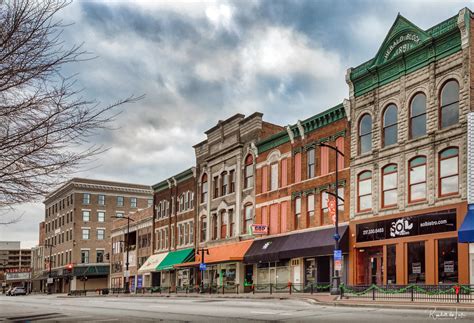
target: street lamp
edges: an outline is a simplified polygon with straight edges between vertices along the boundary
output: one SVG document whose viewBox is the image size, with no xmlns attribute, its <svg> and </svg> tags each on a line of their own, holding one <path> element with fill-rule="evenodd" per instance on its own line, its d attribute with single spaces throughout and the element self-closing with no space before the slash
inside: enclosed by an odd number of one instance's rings
<svg viewBox="0 0 474 323">
<path fill-rule="evenodd" d="M 129 283 L 129 236 L 130 230 L 129 232 L 130 221 L 134 221 L 132 218 L 124 216 L 112 216 L 112 218 L 121 219 L 126 219 L 127 221 L 127 239 L 125 239 L 126 249 L 126 274 L 125 289 L 124 293 L 128 294 L 129 292 L 130 294 Z"/>
<path fill-rule="evenodd" d="M 334 238 L 335 242 L 334 251 L 339 250 L 339 243 L 340 239 L 339 230 L 339 198 L 343 203 L 345 198 L 339 197 L 338 192 L 339 181 L 338 178 L 338 159 L 339 153 L 343 158 L 345 154 L 336 147 L 323 143 L 318 143 L 317 146 L 324 147 L 331 149 L 336 152 L 336 157 L 335 180 L 335 193 L 329 192 L 326 193 L 335 197 L 335 231 Z M 333 295 L 338 295 L 340 292 L 340 281 L 339 270 L 336 270 L 336 260 L 334 254 L 333 259 L 333 265 L 334 275 L 332 281 L 332 285 L 330 293 Z"/>
<path fill-rule="evenodd" d="M 52 249 L 54 246 L 53 244 L 49 244 L 47 243 L 43 246 L 49 248 L 49 258 L 48 265 L 49 267 L 48 280 L 47 284 L 48 288 L 47 294 L 52 294 L 51 288 L 52 288 L 51 283 L 49 283 L 49 279 L 51 279 L 52 271 L 52 265 L 51 267 L 52 259 Z"/>
</svg>

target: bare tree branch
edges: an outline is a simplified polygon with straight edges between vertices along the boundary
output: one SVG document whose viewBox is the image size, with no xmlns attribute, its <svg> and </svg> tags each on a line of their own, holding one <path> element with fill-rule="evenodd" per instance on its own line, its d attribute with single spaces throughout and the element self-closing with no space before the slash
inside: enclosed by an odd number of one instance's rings
<svg viewBox="0 0 474 323">
<path fill-rule="evenodd" d="M 115 109 L 122 104 L 135 102 L 142 98 L 131 96 L 104 107 L 94 100 L 83 98 L 81 90 L 76 88 L 75 76 L 63 76 L 61 72 L 64 65 L 83 61 L 93 58 L 90 54 L 82 49 L 82 45 L 77 45 L 67 48 L 61 38 L 62 32 L 67 26 L 55 18 L 58 12 L 70 4 L 68 0 L 12 0 L 0 2 L 0 209 L 9 210 L 12 206 L 26 202 L 39 201 L 52 187 L 61 183 L 93 157 L 103 152 L 105 147 L 90 144 L 89 140 L 98 130 L 111 128 L 111 123 L 119 113 Z M 0 224 L 7 224 L 18 219 L 0 222 Z"/>
</svg>

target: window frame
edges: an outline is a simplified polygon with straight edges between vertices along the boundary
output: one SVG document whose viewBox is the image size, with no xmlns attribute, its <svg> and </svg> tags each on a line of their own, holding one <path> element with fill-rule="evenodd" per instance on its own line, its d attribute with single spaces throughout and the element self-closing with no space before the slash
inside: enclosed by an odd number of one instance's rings
<svg viewBox="0 0 474 323">
<path fill-rule="evenodd" d="M 398 165 L 395 163 L 390 163 L 381 168 L 381 174 L 382 178 L 381 183 L 381 208 L 385 209 L 389 208 L 393 208 L 397 206 L 397 202 L 393 203 L 395 204 L 390 204 L 386 205 L 385 202 L 385 196 L 386 192 L 392 191 L 396 191 L 397 195 L 398 193 L 399 184 L 398 181 L 399 177 L 398 170 Z M 396 174 L 396 187 L 394 188 L 389 189 L 385 189 L 385 176 L 390 175 L 392 174 Z M 395 166 L 395 171 L 392 171 L 385 173 L 385 170 L 391 166 Z"/>
<path fill-rule="evenodd" d="M 244 174 L 244 189 L 250 188 L 254 186 L 254 179 L 255 171 L 253 165 L 254 167 L 254 159 L 252 154 L 248 154 L 245 159 Z M 249 171 L 251 168 L 251 173 L 249 176 Z"/>
<path fill-rule="evenodd" d="M 301 210 L 302 209 L 301 204 L 301 198 L 300 196 L 296 196 L 294 202 L 294 209 L 295 225 L 295 229 L 299 229 L 300 228 Z"/>
<path fill-rule="evenodd" d="M 427 157 L 424 155 L 419 155 L 412 157 L 408 162 L 408 203 L 415 203 L 422 202 L 427 200 Z M 424 181 L 413 183 L 412 181 L 411 170 L 418 167 L 422 167 L 423 165 L 425 168 Z M 412 200 L 412 186 L 417 185 L 425 183 L 425 191 L 424 198 Z M 412 167 L 411 164 L 416 158 L 422 158 L 424 159 L 424 163 Z"/>
<path fill-rule="evenodd" d="M 360 155 L 367 154 L 371 152 L 373 148 L 373 142 L 372 144 L 373 135 L 372 137 L 373 131 L 373 124 L 372 119 L 373 119 L 371 114 L 366 112 L 361 115 L 359 119 L 357 132 L 358 140 L 358 155 Z M 361 125 L 365 117 L 369 117 L 370 119 L 370 131 L 366 133 L 363 134 L 361 133 L 362 129 Z M 362 137 L 366 137 L 364 136 L 370 136 L 370 148 L 368 151 L 362 152 L 362 147 L 361 143 L 362 141 Z"/>
<path fill-rule="evenodd" d="M 316 150 L 314 147 L 310 147 L 312 148 L 307 149 L 306 154 L 306 164 L 307 168 L 306 169 L 307 173 L 306 174 L 306 178 L 309 179 L 316 177 Z M 309 157 L 312 157 L 312 161 L 311 163 L 311 158 Z"/>
<path fill-rule="evenodd" d="M 387 147 L 396 145 L 398 142 L 398 108 L 396 104 L 394 103 L 390 103 L 384 108 L 382 116 L 382 148 L 386 148 Z M 395 142 L 391 144 L 387 145 L 386 142 L 386 130 L 390 128 L 393 127 L 397 128 L 396 129 L 395 136 Z M 396 112 L 396 122 L 387 126 L 385 118 L 387 113 L 389 109 L 391 109 L 394 108 Z"/>
<path fill-rule="evenodd" d="M 357 211 L 358 213 L 371 211 L 373 208 L 372 202 L 373 194 L 373 187 L 372 182 L 373 176 L 373 172 L 369 170 L 365 170 L 360 172 L 357 176 Z M 369 174 L 370 172 L 370 178 L 362 180 L 363 181 L 371 181 L 371 190 L 370 194 L 368 194 L 361 195 L 360 192 L 360 185 L 361 181 L 360 178 L 363 174 L 368 172 Z M 369 196 L 370 195 L 371 199 L 371 208 L 365 209 L 361 209 L 360 199 L 365 196 Z"/>
<path fill-rule="evenodd" d="M 451 146 L 443 149 L 438 153 L 438 197 L 445 197 L 457 195 L 459 194 L 459 178 L 460 180 L 459 173 L 460 168 L 459 165 L 460 160 L 459 155 L 459 148 L 455 146 Z M 454 175 L 450 175 L 443 177 L 441 177 L 441 161 L 444 160 L 450 159 L 452 158 L 457 158 L 457 173 Z M 457 190 L 458 191 L 445 194 L 442 194 L 442 188 L 441 183 L 443 179 L 452 177 L 456 176 L 458 185 L 457 186 Z M 446 158 L 442 158 L 440 154 L 450 149 L 455 149 L 457 150 L 457 154 Z"/>
<path fill-rule="evenodd" d="M 279 163 L 277 162 L 275 162 L 271 164 L 269 168 L 270 176 L 270 191 L 277 190 L 279 187 Z M 275 188 L 274 186 L 275 184 Z"/>
<path fill-rule="evenodd" d="M 244 211 L 243 224 L 242 233 L 245 234 L 249 233 L 248 228 L 250 221 L 253 224 L 254 217 L 253 212 L 253 204 L 249 203 L 248 203 L 244 205 Z M 250 217 L 247 216 L 247 210 L 249 210 Z"/>
<path fill-rule="evenodd" d="M 460 93 L 460 85 L 457 79 L 453 78 L 450 78 L 444 82 L 440 88 L 438 95 L 438 129 L 440 130 L 449 128 L 456 125 L 457 124 L 459 124 L 459 119 L 460 115 L 459 110 L 460 97 L 459 99 Z M 455 103 L 459 104 L 458 105 L 458 118 L 457 123 L 444 127 L 442 125 L 442 112 L 443 108 L 445 108 Z M 458 87 L 458 100 L 449 104 L 443 106 L 442 103 L 442 97 L 443 91 L 447 84 L 452 81 L 456 82 Z"/>
<path fill-rule="evenodd" d="M 208 177 L 206 173 L 204 173 L 201 178 L 201 200 L 201 204 L 206 203 L 208 199 Z"/>
<path fill-rule="evenodd" d="M 427 97 L 425 93 L 421 91 L 420 91 L 413 94 L 410 100 L 409 109 L 409 139 L 414 139 L 422 137 L 426 135 L 427 133 L 427 123 L 426 125 L 427 117 L 427 108 L 426 110 L 427 104 Z M 413 130 L 412 132 L 413 126 L 413 119 L 421 117 L 422 116 L 424 116 L 425 122 L 425 133 L 422 135 L 415 137 L 413 137 Z M 415 116 L 413 115 L 412 106 L 413 108 L 413 103 L 415 99 L 418 95 L 423 95 L 425 98 L 425 102 L 424 113 L 419 114 Z"/>
</svg>

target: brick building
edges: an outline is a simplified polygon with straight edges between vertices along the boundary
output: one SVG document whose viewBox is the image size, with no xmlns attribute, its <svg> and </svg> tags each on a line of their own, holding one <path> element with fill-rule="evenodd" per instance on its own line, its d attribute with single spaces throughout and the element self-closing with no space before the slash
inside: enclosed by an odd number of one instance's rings
<svg viewBox="0 0 474 323">
<path fill-rule="evenodd" d="M 53 292 L 65 292 L 78 289 L 94 289 L 108 286 L 110 264 L 106 252 L 111 249 L 110 236 L 114 217 L 119 217 L 134 211 L 150 207 L 153 203 L 151 186 L 89 179 L 74 178 L 48 195 L 45 200 L 45 230 L 46 234 L 44 244 L 45 248 L 44 252 L 46 264 L 45 277 L 49 276 L 49 270 L 51 265 L 51 275 L 54 280 Z M 67 265 L 73 265 L 72 270 L 68 270 Z"/>
<path fill-rule="evenodd" d="M 141 210 L 131 212 L 124 215 L 131 218 L 130 223 L 125 219 L 116 219 L 112 224 L 110 258 L 110 288 L 123 288 L 125 285 L 125 275 L 127 259 L 127 245 L 128 247 L 129 279 L 129 287 L 131 291 L 147 286 L 151 286 L 151 277 L 149 272 L 140 272 L 139 269 L 153 253 L 153 207 L 151 206 Z"/>
<path fill-rule="evenodd" d="M 29 284 L 31 277 L 31 249 L 22 249 L 20 241 L 0 241 L 0 287 L 4 289 L 9 286 L 22 286 L 29 290 Z"/>
<path fill-rule="evenodd" d="M 194 260 L 195 236 L 196 229 L 195 224 L 195 193 L 196 185 L 195 168 L 192 167 L 165 180 L 153 185 L 155 205 L 154 238 L 154 255 L 147 261 L 150 265 L 145 266 L 140 270 L 151 272 L 151 285 L 145 286 L 159 286 L 163 288 L 170 288 L 173 290 L 187 286 L 193 286 L 195 281 L 195 272 L 193 267 L 189 268 L 182 268 L 176 267 L 183 263 Z"/>
<path fill-rule="evenodd" d="M 196 266 L 201 260 L 200 248 L 206 248 L 205 261 L 208 265 L 203 274 L 203 280 L 205 284 L 221 285 L 231 285 L 238 284 L 243 287 L 245 274 L 252 266 L 244 266 L 242 258 L 250 245 L 250 241 L 244 241 L 252 238 L 249 227 L 254 221 L 255 198 L 255 170 L 256 142 L 284 129 L 285 128 L 263 121 L 261 113 L 255 113 L 247 117 L 241 114 L 237 114 L 223 121 L 219 121 L 218 124 L 205 132 L 207 139 L 195 145 L 197 184 L 197 195 L 196 208 L 198 224 Z"/>
<path fill-rule="evenodd" d="M 421 29 L 400 15 L 396 19 L 375 57 L 357 67 L 349 69 L 346 78 L 350 88 L 351 154 L 351 237 L 349 282 L 355 284 L 406 284 L 413 283 L 432 284 L 469 283 L 468 246 L 457 241 L 457 231 L 466 213 L 466 164 L 467 114 L 472 108 L 471 80 L 472 60 L 472 14 L 466 7 L 456 15 L 426 30 Z"/>
<path fill-rule="evenodd" d="M 265 232 L 260 232 L 261 238 L 255 240 L 245 257 L 245 262 L 254 264 L 252 283 L 257 284 L 286 284 L 290 282 L 296 285 L 312 283 L 328 284 L 332 276 L 332 257 L 334 246 L 334 225 L 328 213 L 328 191 L 335 192 L 336 153 L 328 148 L 317 145 L 322 143 L 336 147 L 346 156 L 338 155 L 338 193 L 344 200 L 349 201 L 350 155 L 350 139 L 349 126 L 343 105 L 340 104 L 328 110 L 288 127 L 284 130 L 257 143 L 258 153 L 256 169 L 256 222 Z M 340 199 L 339 214 L 340 233 L 343 250 L 347 253 L 347 232 L 349 217 L 349 209 L 344 207 L 344 203 Z"/>
</svg>

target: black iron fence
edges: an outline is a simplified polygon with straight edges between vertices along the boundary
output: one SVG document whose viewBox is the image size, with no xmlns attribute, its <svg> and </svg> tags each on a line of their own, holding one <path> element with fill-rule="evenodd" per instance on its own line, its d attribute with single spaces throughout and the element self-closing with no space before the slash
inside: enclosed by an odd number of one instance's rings
<svg viewBox="0 0 474 323">
<path fill-rule="evenodd" d="M 404 285 L 388 285 L 380 286 L 374 285 L 354 286 L 350 286 L 342 284 L 340 288 L 341 292 L 341 299 L 349 299 L 351 298 L 377 300 L 398 300 L 415 302 L 416 301 L 442 302 L 451 303 L 474 302 L 474 285 L 461 285 L 457 284 L 447 285 L 420 285 L 416 284 Z"/>
<path fill-rule="evenodd" d="M 267 284 L 256 284 L 252 285 L 252 291 L 254 294 L 259 293 L 266 293 L 273 294 L 284 293 L 288 294 L 299 293 L 311 293 L 309 294 L 324 292 L 329 292 L 331 286 L 330 283 L 315 283 L 305 284 L 283 283 L 277 284 L 269 283 Z"/>
</svg>

